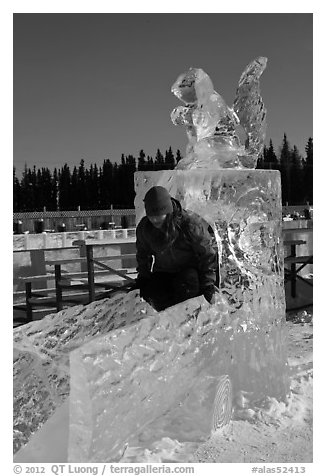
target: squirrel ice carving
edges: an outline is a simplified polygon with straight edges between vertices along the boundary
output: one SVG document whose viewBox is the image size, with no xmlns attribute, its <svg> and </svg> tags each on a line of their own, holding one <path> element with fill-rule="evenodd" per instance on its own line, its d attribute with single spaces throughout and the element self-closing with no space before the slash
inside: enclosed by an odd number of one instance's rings
<svg viewBox="0 0 326 476">
<path fill-rule="evenodd" d="M 188 137 L 188 143 L 185 157 L 177 164 L 176 169 L 210 168 L 214 169 L 227 168 L 255 168 L 258 156 L 263 147 L 266 131 L 266 109 L 260 96 L 259 79 L 267 64 L 267 57 L 258 57 L 247 66 L 241 76 L 232 108 L 228 107 L 224 100 L 214 89 L 211 79 L 202 69 L 192 68 L 178 77 L 171 90 L 185 105 L 175 108 L 171 114 L 172 122 L 176 125 L 185 125 Z"/>
</svg>

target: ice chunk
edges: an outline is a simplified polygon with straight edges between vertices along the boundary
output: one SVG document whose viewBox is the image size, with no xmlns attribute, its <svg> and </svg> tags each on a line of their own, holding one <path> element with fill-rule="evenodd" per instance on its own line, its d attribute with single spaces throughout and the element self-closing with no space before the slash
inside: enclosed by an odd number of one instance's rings
<svg viewBox="0 0 326 476">
<path fill-rule="evenodd" d="M 137 292 L 133 291 L 126 297 L 121 295 L 85 306 L 76 306 L 48 316 L 39 321 L 35 321 L 14 330 L 14 407 L 13 411 L 14 453 L 27 442 L 34 433 L 41 427 L 68 396 L 70 389 L 69 380 L 70 376 L 69 357 L 69 352 L 98 335 L 129 324 L 143 318 L 149 306 L 146 302 L 141 301 Z"/>
<path fill-rule="evenodd" d="M 213 84 L 209 77 L 202 69 L 192 68 L 178 77 L 171 90 L 185 105 L 175 108 L 171 114 L 171 120 L 176 125 L 185 125 L 188 141 L 186 156 L 177 164 L 176 169 L 184 169 L 207 168 L 213 169 L 228 168 L 255 168 L 265 138 L 266 122 L 266 111 L 259 92 L 259 78 L 266 66 L 267 58 L 259 57 L 250 63 L 242 73 L 237 91 L 233 109 L 228 107 L 224 100 L 213 88 Z M 244 138 L 240 132 L 245 134 Z"/>
<path fill-rule="evenodd" d="M 216 307 L 210 306 L 202 296 L 184 302 L 158 313 L 154 312 L 145 319 L 127 328 L 114 330 L 89 342 L 71 353 L 70 433 L 68 459 L 75 462 L 101 462 L 118 461 L 126 445 L 144 430 L 143 438 L 152 443 L 157 439 L 157 431 L 151 431 L 150 424 L 161 417 L 161 429 L 169 435 L 171 423 L 180 437 L 191 430 L 197 438 L 209 436 L 213 428 L 230 419 L 231 396 L 230 383 L 224 372 L 232 367 L 227 301 L 219 294 Z"/>
</svg>

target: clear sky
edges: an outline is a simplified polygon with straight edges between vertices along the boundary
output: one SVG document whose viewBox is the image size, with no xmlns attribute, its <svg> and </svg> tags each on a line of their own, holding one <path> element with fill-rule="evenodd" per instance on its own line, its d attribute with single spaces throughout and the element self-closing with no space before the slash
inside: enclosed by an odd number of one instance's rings
<svg viewBox="0 0 326 476">
<path fill-rule="evenodd" d="M 170 118 L 170 111 L 180 103 L 170 90 L 177 76 L 192 66 L 204 69 L 212 79 L 216 91 L 232 106 L 238 81 L 245 66 L 257 56 L 267 56 L 267 67 L 261 78 L 261 93 L 267 109 L 268 126 L 266 144 L 271 138 L 276 148 L 280 146 L 285 132 L 291 145 L 296 144 L 303 156 L 308 138 L 313 136 L 313 63 L 313 15 L 309 13 L 185 13 L 177 14 L 121 13 L 48 13 L 15 13 L 13 35 L 14 133 L 14 164 L 21 173 L 25 163 L 30 167 L 60 167 L 67 163 L 71 166 L 78 165 L 83 158 L 87 166 L 91 163 L 102 165 L 104 158 L 119 162 L 122 153 L 138 156 L 140 148 L 154 157 L 158 147 L 163 153 L 171 145 L 174 152 L 178 148 L 184 153 L 187 141 L 184 128 L 172 125 Z"/>
</svg>

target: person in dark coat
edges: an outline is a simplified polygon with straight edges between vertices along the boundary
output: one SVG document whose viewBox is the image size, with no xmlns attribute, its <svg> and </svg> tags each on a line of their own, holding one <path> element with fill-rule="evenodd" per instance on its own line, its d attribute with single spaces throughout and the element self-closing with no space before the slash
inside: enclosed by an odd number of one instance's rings
<svg viewBox="0 0 326 476">
<path fill-rule="evenodd" d="M 195 213 L 182 209 L 180 202 L 170 196 L 167 190 L 160 186 L 154 186 L 146 194 L 144 200 L 146 214 L 139 223 L 136 229 L 136 255 L 138 276 L 135 284 L 140 290 L 140 295 L 158 311 L 193 297 L 203 294 L 207 301 L 212 304 L 215 302 L 214 296 L 217 280 L 217 252 L 214 240 L 208 230 L 209 226 L 205 220 Z"/>
</svg>

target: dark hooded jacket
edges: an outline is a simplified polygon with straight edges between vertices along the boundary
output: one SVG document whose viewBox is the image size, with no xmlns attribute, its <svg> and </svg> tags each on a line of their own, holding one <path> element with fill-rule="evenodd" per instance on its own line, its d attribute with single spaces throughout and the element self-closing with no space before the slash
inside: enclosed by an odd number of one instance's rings
<svg viewBox="0 0 326 476">
<path fill-rule="evenodd" d="M 209 232 L 207 222 L 198 215 L 192 212 L 182 209 L 180 204 L 176 199 L 172 198 L 175 208 L 176 206 L 181 219 L 177 227 L 178 234 L 175 240 L 171 243 L 166 244 L 163 239 L 163 235 L 161 231 L 154 227 L 146 216 L 142 218 L 137 227 L 136 232 L 136 251 L 138 278 L 150 278 L 152 272 L 157 272 L 176 273 L 181 271 L 186 268 L 192 267 L 197 269 L 199 277 L 200 288 L 202 292 L 208 288 L 212 288 L 216 283 L 217 261 L 217 251 L 215 241 Z"/>
</svg>

